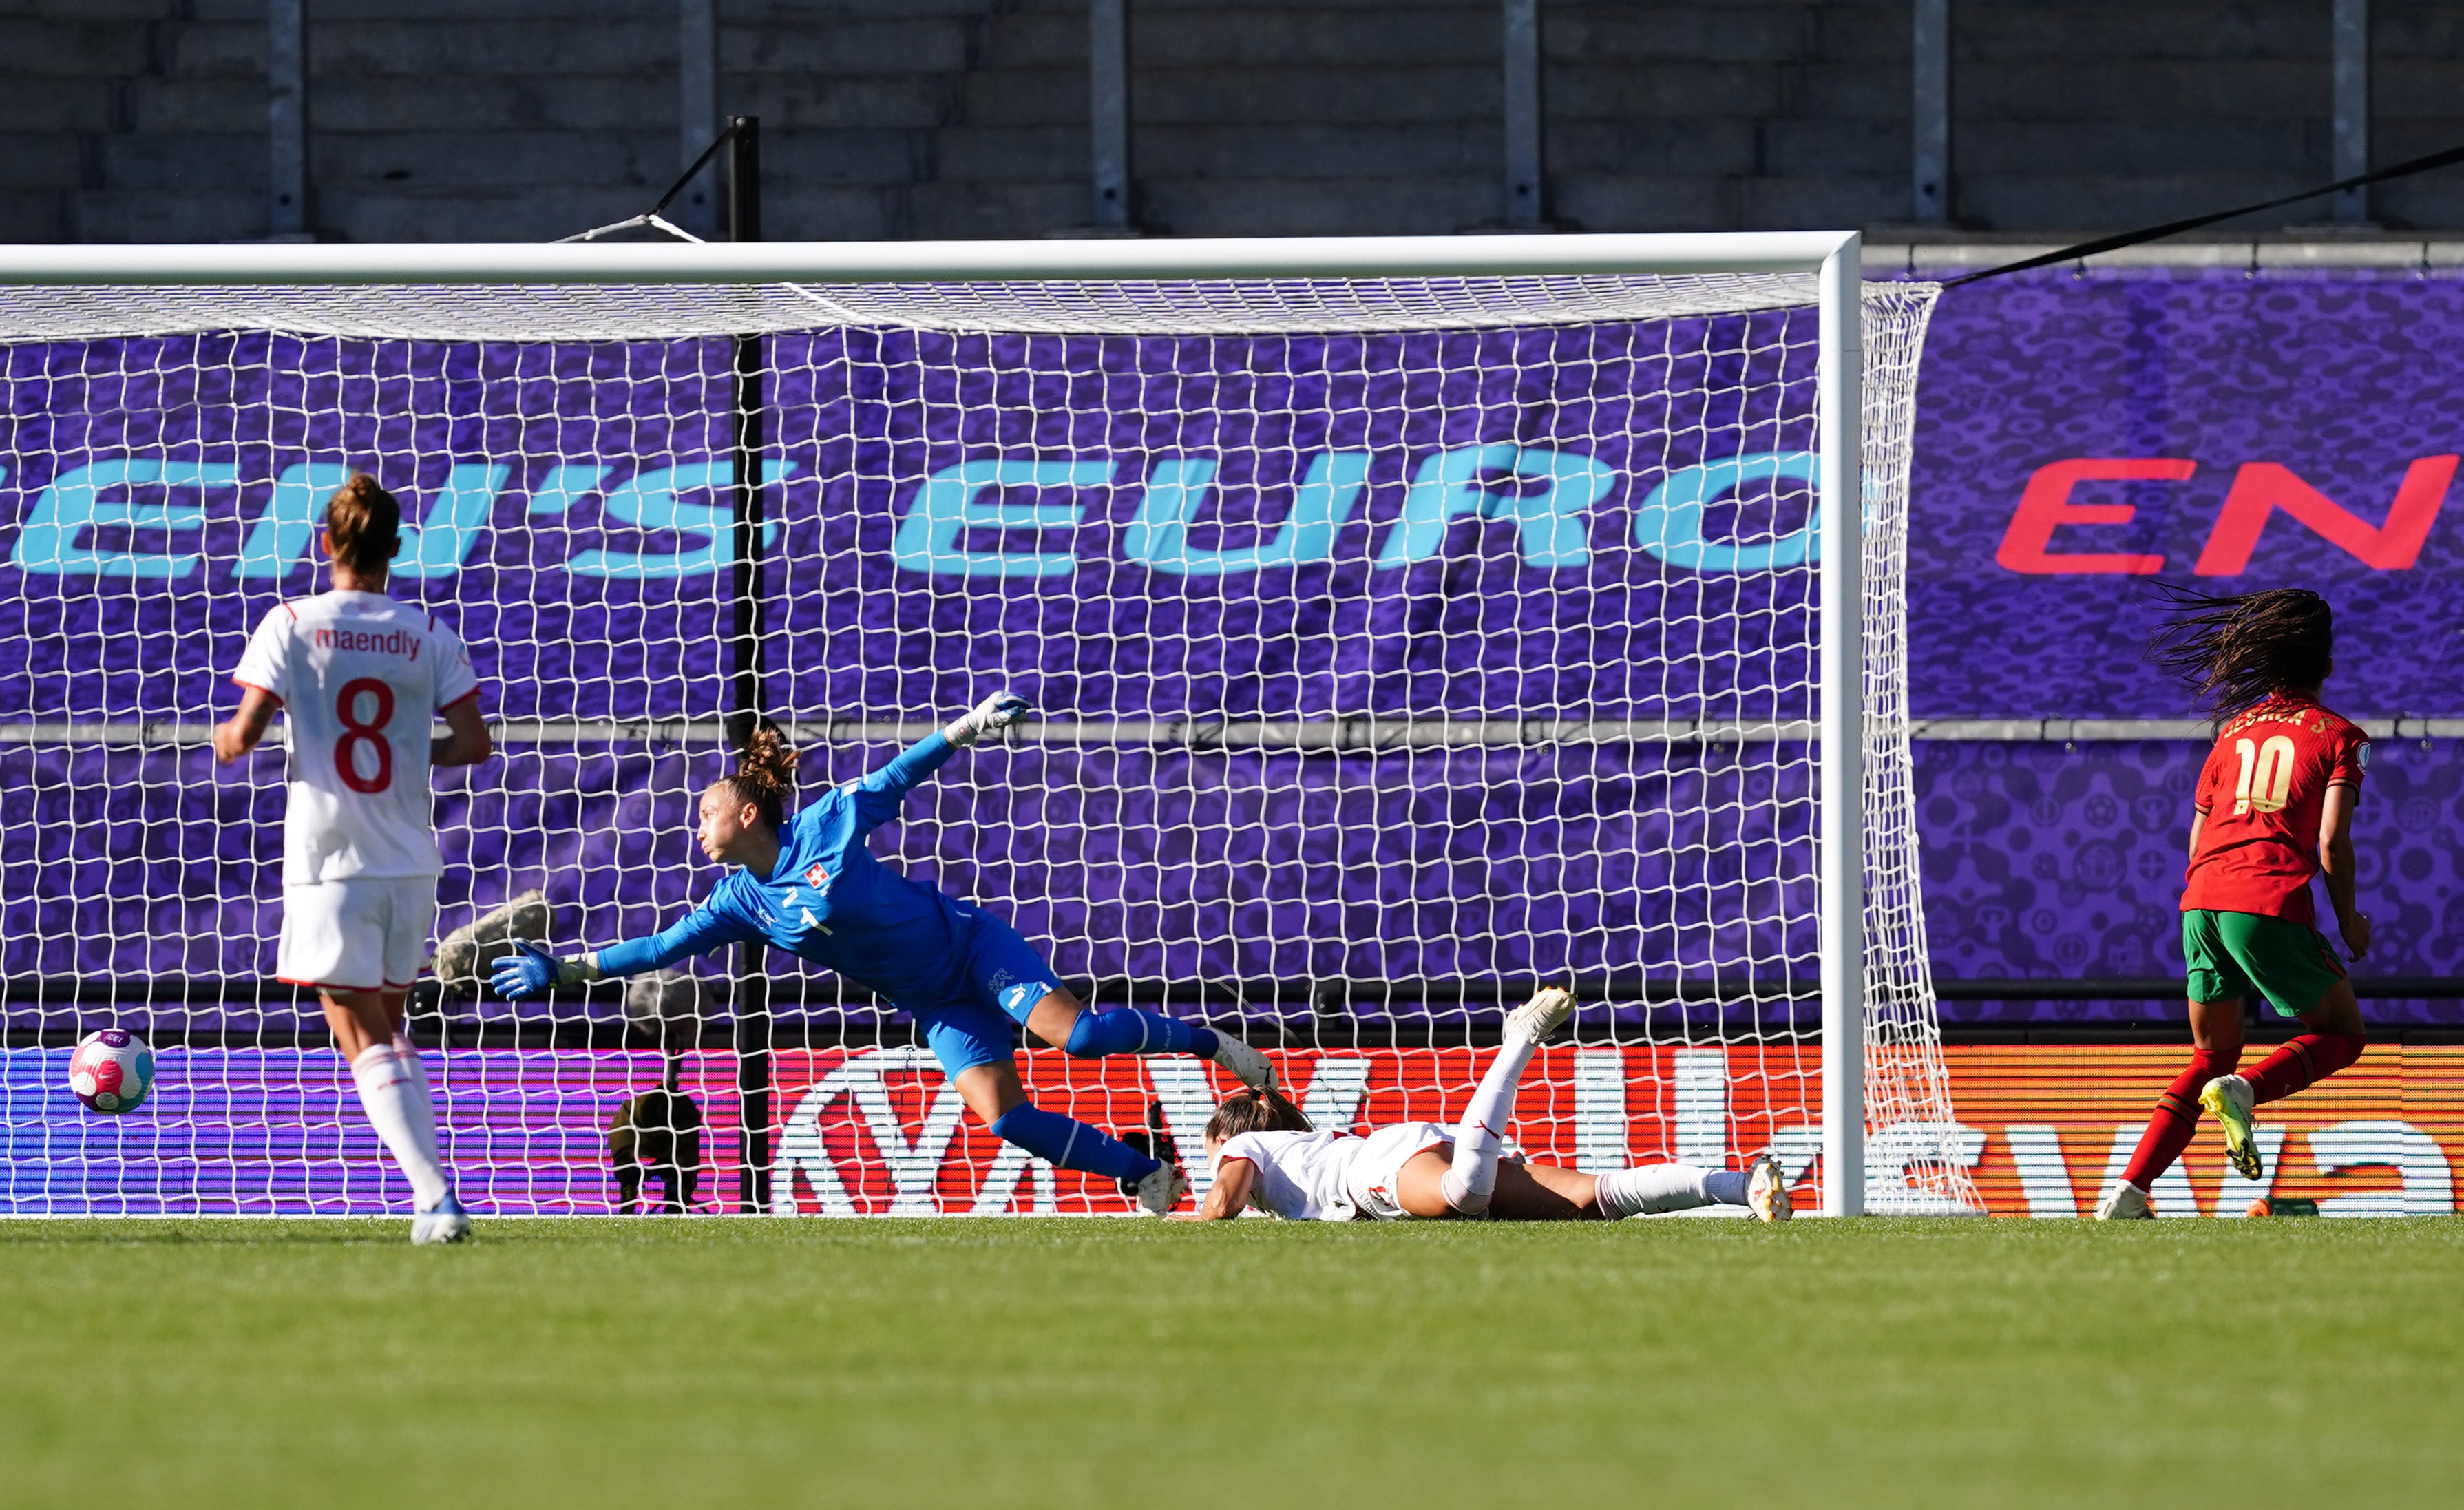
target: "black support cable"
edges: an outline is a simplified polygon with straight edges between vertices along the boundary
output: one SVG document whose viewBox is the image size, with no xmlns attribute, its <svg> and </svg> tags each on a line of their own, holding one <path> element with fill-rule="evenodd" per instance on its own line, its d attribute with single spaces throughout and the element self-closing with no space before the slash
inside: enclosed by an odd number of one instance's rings
<svg viewBox="0 0 2464 1510">
<path fill-rule="evenodd" d="M 2001 276 L 2079 259 L 2147 242 L 2242 216 L 2374 184 L 2464 163 L 2464 146 L 2456 146 L 2287 196 L 2087 241 L 1947 280 L 1944 285 L 1947 289 Z"/>
<path fill-rule="evenodd" d="M 660 215 L 722 150 L 735 142 L 740 123 L 758 121 L 758 118 L 736 117 L 723 129 L 685 171 L 650 208 L 645 215 Z"/>
<path fill-rule="evenodd" d="M 763 722 L 768 707 L 761 563 L 763 525 L 761 427 L 765 344 L 759 334 L 740 334 L 732 339 L 734 622 L 729 643 L 733 706 L 728 720 L 731 744 L 741 752 Z M 772 1022 L 764 944 L 751 941 L 737 947 L 731 997 L 738 1095 L 739 1211 L 751 1215 L 768 1211 L 770 1199 L 769 1124 L 772 1094 Z M 730 241 L 760 240 L 759 118 L 736 115 L 720 139 L 730 148 L 725 218 Z"/>
</svg>

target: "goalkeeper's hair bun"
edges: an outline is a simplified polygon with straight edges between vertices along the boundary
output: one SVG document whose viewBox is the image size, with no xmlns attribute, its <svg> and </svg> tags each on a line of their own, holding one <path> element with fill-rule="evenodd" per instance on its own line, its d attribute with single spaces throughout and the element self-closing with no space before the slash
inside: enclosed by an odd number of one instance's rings
<svg viewBox="0 0 2464 1510">
<path fill-rule="evenodd" d="M 737 756 L 734 770 L 724 781 L 737 800 L 756 806 L 773 830 L 783 827 L 786 801 L 793 790 L 798 755 L 776 727 L 765 724 L 753 729 Z"/>
<path fill-rule="evenodd" d="M 400 507 L 397 500 L 369 474 L 355 474 L 330 497 L 325 509 L 325 523 L 334 558 L 356 572 L 371 575 L 387 571 L 399 544 Z"/>
<path fill-rule="evenodd" d="M 1305 1113 L 1278 1092 L 1243 1090 L 1221 1101 L 1205 1129 L 1206 1140 L 1217 1144 L 1244 1133 L 1271 1131 L 1308 1132 L 1314 1130 Z"/>
</svg>

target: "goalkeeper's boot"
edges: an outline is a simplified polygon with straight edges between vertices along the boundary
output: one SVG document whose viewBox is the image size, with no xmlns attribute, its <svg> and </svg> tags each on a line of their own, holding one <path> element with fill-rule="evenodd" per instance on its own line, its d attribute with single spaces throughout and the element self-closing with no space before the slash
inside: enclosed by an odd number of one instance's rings
<svg viewBox="0 0 2464 1510">
<path fill-rule="evenodd" d="M 415 1214 L 410 1240 L 415 1245 L 458 1243 L 468 1239 L 472 1232 L 472 1224 L 467 1212 L 452 1193 L 448 1192 L 434 1209 Z"/>
<path fill-rule="evenodd" d="M 2230 1163 L 2236 1173 L 2246 1180 L 2258 1180 L 2263 1173 L 2263 1158 L 2258 1147 L 2252 1120 L 2255 1101 L 2247 1080 L 2235 1074 L 2210 1080 L 2200 1093 L 2200 1106 L 2216 1118 L 2224 1132 Z"/>
<path fill-rule="evenodd" d="M 2153 1219 L 2154 1213 L 2145 1193 L 2127 1182 L 2119 1182 L 2099 1203 L 2093 1217 L 2098 1221 Z"/>
<path fill-rule="evenodd" d="M 1749 1166 L 1747 1192 L 1747 1205 L 1756 1218 L 1767 1223 L 1786 1222 L 1793 1218 L 1793 1199 L 1785 1172 L 1776 1159 L 1769 1151 L 1756 1156 Z"/>
<path fill-rule="evenodd" d="M 1191 1190 L 1191 1186 L 1179 1168 L 1172 1163 L 1163 1163 L 1135 1184 L 1131 1192 L 1144 1214 L 1161 1217 L 1171 1212 Z"/>
<path fill-rule="evenodd" d="M 1210 1061 L 1228 1071 L 1252 1092 L 1262 1094 L 1275 1089 L 1277 1083 L 1275 1068 L 1260 1052 L 1218 1029 L 1216 1034 L 1218 1047 Z"/>
<path fill-rule="evenodd" d="M 1504 1036 L 1535 1045 L 1543 1041 L 1571 1016 L 1577 1004 L 1573 991 L 1558 988 L 1544 988 L 1526 1003 L 1509 1013 L 1504 1025 Z"/>
</svg>

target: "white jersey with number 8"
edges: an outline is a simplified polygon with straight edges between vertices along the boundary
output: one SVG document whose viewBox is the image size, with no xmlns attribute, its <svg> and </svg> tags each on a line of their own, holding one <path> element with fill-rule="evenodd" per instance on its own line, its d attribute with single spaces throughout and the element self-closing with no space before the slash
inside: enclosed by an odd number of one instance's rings
<svg viewBox="0 0 2464 1510">
<path fill-rule="evenodd" d="M 422 609 L 369 591 L 337 590 L 279 605 L 266 615 L 252 638 L 233 679 L 243 686 L 259 688 L 282 701 L 287 720 L 289 749 L 284 883 L 293 886 L 362 877 L 436 877 L 442 870 L 432 826 L 429 757 L 432 715 L 476 693 L 476 680 L 460 638 Z"/>
</svg>

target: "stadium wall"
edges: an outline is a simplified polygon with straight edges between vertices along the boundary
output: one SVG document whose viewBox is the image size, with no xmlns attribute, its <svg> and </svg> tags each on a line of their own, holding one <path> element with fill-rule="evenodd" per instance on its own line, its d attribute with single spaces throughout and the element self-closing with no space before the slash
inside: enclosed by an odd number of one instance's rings
<svg viewBox="0 0 2464 1510">
<path fill-rule="evenodd" d="M 1447 233 L 1504 214 L 1502 28 L 1496 0 L 1133 0 L 1132 108 L 1137 216 L 1175 234 Z M 570 234 L 643 209 L 679 167 L 679 10 L 673 0 L 339 0 L 307 8 L 312 233 L 354 241 L 525 240 Z M 1718 5 L 1544 0 L 1547 211 L 1562 223 L 1597 231 L 1773 229 L 1903 222 L 1911 208 L 1911 24 L 1905 0 L 1727 0 Z M 1953 6 L 1951 117 L 1958 231 L 2107 231 L 2293 191 L 2332 178 L 2329 0 L 1961 0 Z M 1085 0 L 731 0 L 720 8 L 718 109 L 764 119 L 767 233 L 778 238 L 1034 236 L 1089 220 Z M 269 233 L 265 5 L 261 0 L 20 0 L 0 22 L 0 209 L 9 237 L 72 241 L 199 241 Z M 2374 149 L 2383 163 L 2439 149 L 2464 134 L 2464 27 L 2444 0 L 2375 0 Z M 2464 228 L 2464 174 L 2386 185 L 2375 207 L 2390 227 Z M 2275 225 L 2326 218 L 2304 207 Z"/>
</svg>

